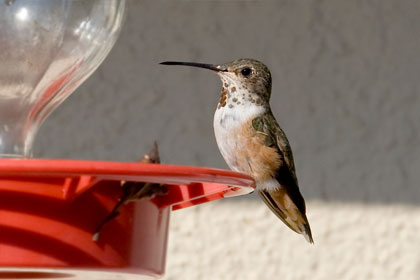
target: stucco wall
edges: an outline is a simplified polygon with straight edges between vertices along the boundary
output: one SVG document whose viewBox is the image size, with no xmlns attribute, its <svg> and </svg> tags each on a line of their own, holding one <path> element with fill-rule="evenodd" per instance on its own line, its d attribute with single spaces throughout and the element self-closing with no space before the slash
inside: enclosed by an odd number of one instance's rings
<svg viewBox="0 0 420 280">
<path fill-rule="evenodd" d="M 226 168 L 213 137 L 212 120 L 221 86 L 217 76 L 204 70 L 159 66 L 158 62 L 166 60 L 180 60 L 218 63 L 242 57 L 252 57 L 264 62 L 272 69 L 273 82 L 272 107 L 275 115 L 286 132 L 293 148 L 301 190 L 307 201 L 308 214 L 313 230 L 315 245 L 311 246 L 289 230 L 254 196 L 226 200 L 173 213 L 166 279 L 420 279 L 420 238 L 418 234 L 420 207 L 420 102 L 419 91 L 420 55 L 420 2 L 383 0 L 369 1 L 291 1 L 130 0 L 125 26 L 117 45 L 97 72 L 46 121 L 35 144 L 35 156 L 42 157 L 132 161 L 146 151 L 154 139 L 158 140 L 163 161 L 169 163 Z"/>
</svg>

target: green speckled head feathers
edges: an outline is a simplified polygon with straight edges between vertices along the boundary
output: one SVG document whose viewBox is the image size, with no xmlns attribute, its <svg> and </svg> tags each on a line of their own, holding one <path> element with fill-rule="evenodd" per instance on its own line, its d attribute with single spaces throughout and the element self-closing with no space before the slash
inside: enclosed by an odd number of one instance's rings
<svg viewBox="0 0 420 280">
<path fill-rule="evenodd" d="M 254 59 L 238 59 L 233 61 L 219 65 L 218 65 L 221 69 L 225 69 L 227 70 L 218 72 L 219 76 L 223 77 L 226 76 L 232 76 L 234 73 L 234 78 L 236 82 L 241 84 L 247 91 L 252 92 L 258 95 L 262 98 L 268 101 L 270 97 L 271 93 L 271 86 L 272 82 L 271 75 L 270 71 L 266 65 Z"/>
</svg>

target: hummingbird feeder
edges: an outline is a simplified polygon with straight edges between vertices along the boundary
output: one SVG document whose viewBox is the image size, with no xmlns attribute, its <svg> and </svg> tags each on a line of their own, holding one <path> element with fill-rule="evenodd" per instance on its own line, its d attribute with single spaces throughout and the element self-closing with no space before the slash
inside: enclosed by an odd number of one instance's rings
<svg viewBox="0 0 420 280">
<path fill-rule="evenodd" d="M 90 76 L 106 57 L 117 39 L 124 18 L 125 0 L 0 0 L 0 270 L 0 279 L 151 279 L 164 275 L 169 218 L 171 211 L 233 195 L 253 191 L 254 181 L 249 177 L 235 172 L 194 167 L 139 163 L 32 159 L 32 143 L 39 127 L 48 115 L 85 80 Z M 113 209 L 121 195 L 122 182 L 146 182 L 166 184 L 168 193 L 123 206 L 119 215 L 104 226 L 99 239 L 95 241 L 92 237 L 98 225 Z"/>
</svg>

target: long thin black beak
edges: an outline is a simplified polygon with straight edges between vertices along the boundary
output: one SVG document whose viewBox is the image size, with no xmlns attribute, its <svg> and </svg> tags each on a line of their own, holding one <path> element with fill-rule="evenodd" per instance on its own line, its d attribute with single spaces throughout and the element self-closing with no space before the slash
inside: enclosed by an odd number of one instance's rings
<svg viewBox="0 0 420 280">
<path fill-rule="evenodd" d="M 218 72 L 223 72 L 227 71 L 226 67 L 218 65 L 210 64 L 199 63 L 189 62 L 181 62 L 169 61 L 165 61 L 167 62 L 162 62 L 159 64 L 166 65 L 176 65 L 189 66 L 202 68 L 212 70 Z"/>
</svg>

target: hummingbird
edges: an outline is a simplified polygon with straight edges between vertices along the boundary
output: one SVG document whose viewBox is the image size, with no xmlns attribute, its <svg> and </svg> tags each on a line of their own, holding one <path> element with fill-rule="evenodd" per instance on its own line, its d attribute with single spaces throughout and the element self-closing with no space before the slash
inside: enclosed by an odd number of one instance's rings
<svg viewBox="0 0 420 280">
<path fill-rule="evenodd" d="M 254 59 L 239 59 L 221 64 L 206 64 L 202 63 L 169 61 L 160 63 L 166 65 L 179 65 L 203 68 L 214 71 L 220 78 L 222 82 L 222 88 L 220 98 L 214 115 L 213 126 L 217 144 L 221 154 L 229 167 L 234 171 L 240 172 L 250 176 L 256 181 L 256 191 L 272 212 L 292 230 L 303 235 L 308 242 L 313 243 L 311 229 L 306 214 L 306 208 L 304 199 L 299 189 L 296 174 L 292 151 L 286 135 L 277 122 L 271 110 L 270 103 L 272 80 L 270 71 L 266 65 Z"/>
<path fill-rule="evenodd" d="M 147 182 L 143 182 L 121 181 L 121 197 L 112 210 L 102 221 L 96 228 L 94 235 L 92 236 L 92 240 L 96 242 L 99 240 L 100 234 L 102 230 L 106 224 L 120 215 L 120 211 L 123 206 L 129 203 L 147 199 L 152 199 L 158 195 L 166 195 L 168 192 L 168 188 L 164 185 L 153 183 Z M 152 149 L 139 160 L 143 163 L 154 164 L 160 164 L 160 158 L 157 144 L 155 141 Z"/>
</svg>

